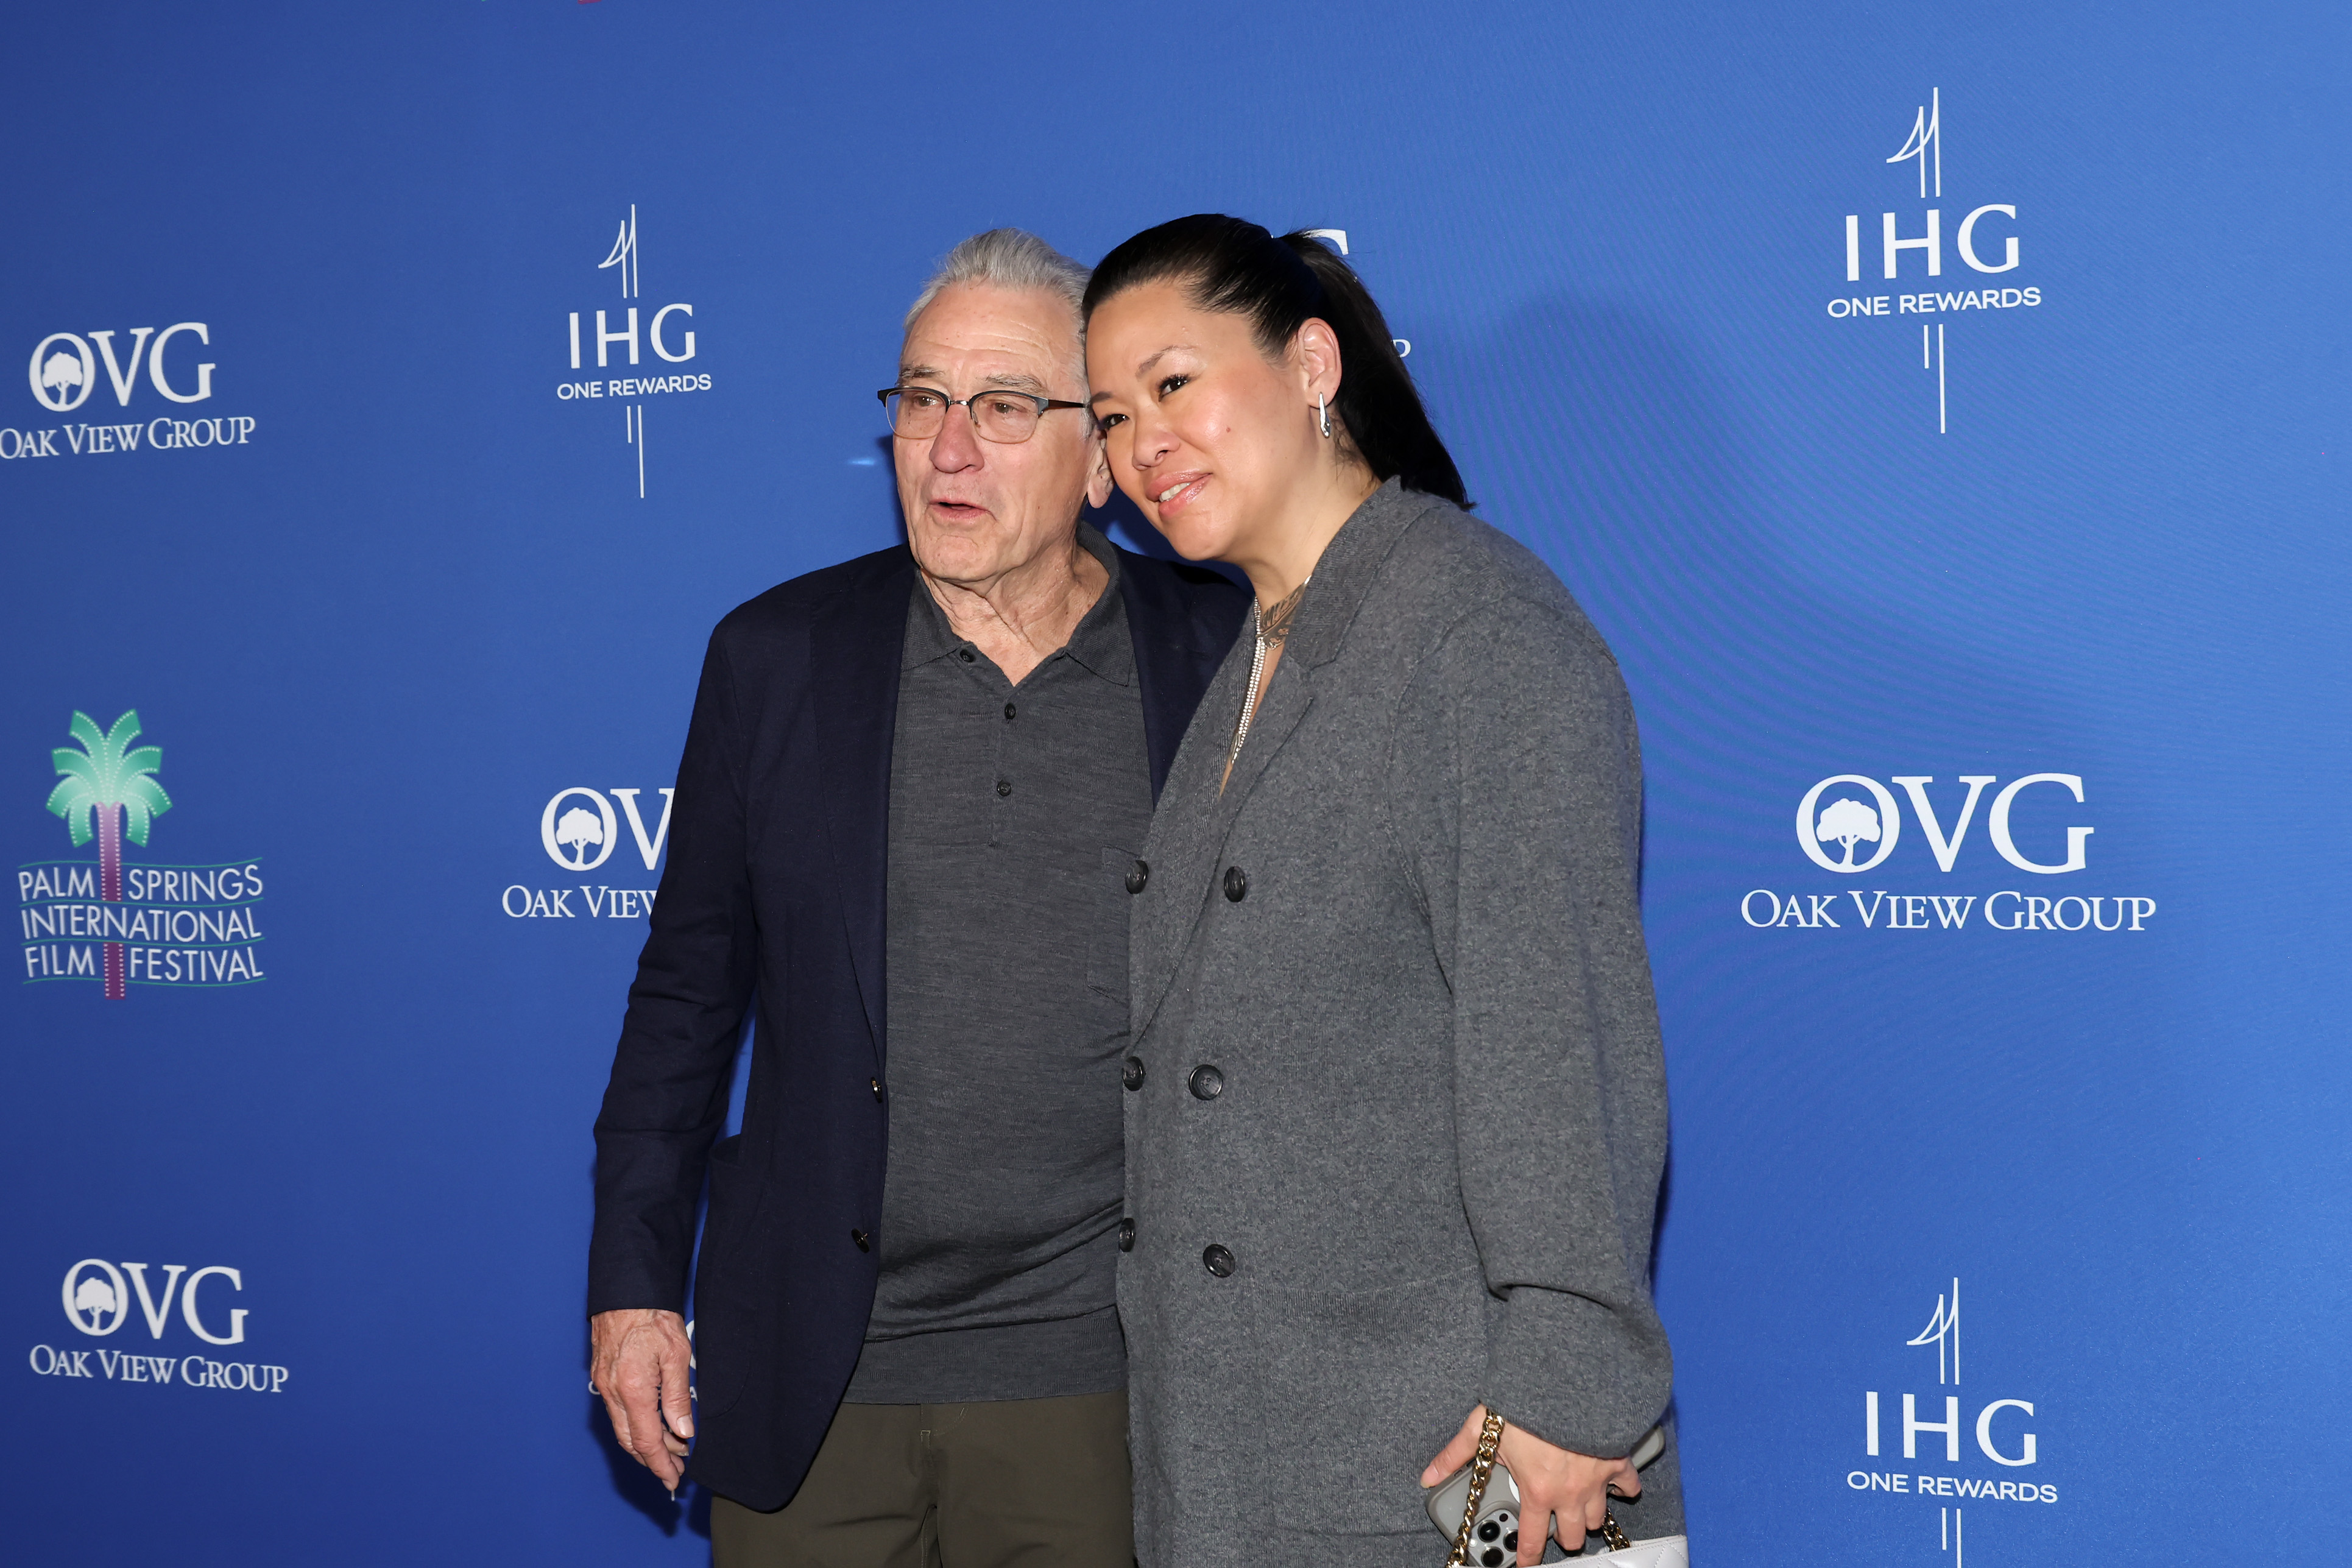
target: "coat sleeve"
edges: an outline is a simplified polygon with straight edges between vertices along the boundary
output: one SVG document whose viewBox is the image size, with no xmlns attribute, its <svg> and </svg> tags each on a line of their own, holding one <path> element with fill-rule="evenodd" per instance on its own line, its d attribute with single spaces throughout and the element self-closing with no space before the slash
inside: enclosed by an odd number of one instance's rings
<svg viewBox="0 0 2352 1568">
<path fill-rule="evenodd" d="M 732 1065 L 756 976 L 757 937 L 748 867 L 743 736 L 723 626 L 707 654 L 677 776 L 668 852 L 595 1131 L 596 1158 L 588 1308 L 590 1314 L 620 1308 L 683 1309 L 697 1206 L 710 1146 L 724 1120 Z"/>
<path fill-rule="evenodd" d="M 1389 779 L 1403 856 L 1423 901 L 1452 997 L 1455 1151 L 1463 1199 L 1489 1290 L 1503 1303 L 1478 1396 L 1513 1423 L 1572 1451 L 1610 1458 L 1626 1455 L 1664 1410 L 1671 1390 L 1671 1353 L 1648 1289 L 1650 1252 L 1668 1133 L 1663 1054 L 1639 909 L 1641 763 L 1631 701 L 1606 644 L 1571 604 L 1507 596 L 1457 622 L 1413 676 L 1399 711 Z"/>
</svg>

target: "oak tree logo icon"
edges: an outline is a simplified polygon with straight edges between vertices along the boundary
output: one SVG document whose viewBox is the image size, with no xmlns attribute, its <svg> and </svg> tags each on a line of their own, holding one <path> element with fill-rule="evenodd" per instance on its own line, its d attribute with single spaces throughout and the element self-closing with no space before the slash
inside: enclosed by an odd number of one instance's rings
<svg viewBox="0 0 2352 1568">
<path fill-rule="evenodd" d="M 102 1320 L 118 1312 L 121 1306 L 113 1289 L 105 1279 L 94 1274 L 81 1278 L 72 1298 L 73 1311 L 79 1316 L 86 1316 L 85 1331 L 96 1333 Z"/>
<path fill-rule="evenodd" d="M 574 854 L 570 869 L 586 870 L 587 847 L 592 844 L 600 845 L 605 840 L 600 816 L 576 805 L 565 812 L 558 822 L 554 836 L 557 843 L 572 847 Z"/>
<path fill-rule="evenodd" d="M 39 380 L 42 386 L 57 392 L 56 406 L 64 407 L 68 395 L 62 391 L 62 387 L 82 385 L 85 379 L 82 366 L 77 357 L 61 350 L 50 356 L 41 368 Z"/>
<path fill-rule="evenodd" d="M 1839 868 L 1853 868 L 1854 845 L 1863 840 L 1876 842 L 1882 837 L 1878 812 L 1857 799 L 1842 796 L 1821 812 L 1814 829 L 1816 839 L 1824 844 L 1835 842 L 1843 847 L 1844 858 Z"/>
</svg>

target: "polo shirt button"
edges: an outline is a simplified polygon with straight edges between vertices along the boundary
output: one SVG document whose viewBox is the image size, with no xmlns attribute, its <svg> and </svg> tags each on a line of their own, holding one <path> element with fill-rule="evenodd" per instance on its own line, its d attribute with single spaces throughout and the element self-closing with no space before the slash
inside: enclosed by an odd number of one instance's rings
<svg viewBox="0 0 2352 1568">
<path fill-rule="evenodd" d="M 1136 1222 L 1130 1217 L 1123 1217 L 1119 1223 L 1118 1233 L 1118 1243 L 1120 1252 L 1129 1252 L 1132 1250 L 1136 1234 Z"/>
<path fill-rule="evenodd" d="M 878 1079 L 871 1079 L 870 1085 L 874 1098 L 878 1103 L 883 1098 L 883 1090 Z"/>
<path fill-rule="evenodd" d="M 1234 1272 L 1236 1261 L 1233 1253 L 1222 1245 L 1213 1244 L 1205 1248 L 1202 1256 L 1204 1267 L 1213 1276 L 1222 1279 L 1229 1277 Z"/>
<path fill-rule="evenodd" d="M 1240 902 L 1246 894 L 1248 883 L 1244 872 L 1237 866 L 1231 866 L 1225 871 L 1222 885 L 1224 896 L 1230 901 Z"/>
<path fill-rule="evenodd" d="M 868 1233 L 861 1229 L 853 1228 L 850 1233 L 854 1244 L 862 1254 L 871 1250 Z"/>
<path fill-rule="evenodd" d="M 969 664 L 975 662 L 975 654 L 970 648 L 958 648 L 955 656 L 962 662 Z"/>
<path fill-rule="evenodd" d="M 1146 1066 L 1138 1057 L 1129 1056 L 1124 1060 L 1122 1068 L 1122 1084 L 1127 1090 L 1139 1090 L 1146 1079 Z"/>
<path fill-rule="evenodd" d="M 1016 713 L 1016 705 L 1009 700 L 1004 706 L 1003 711 L 1004 717 L 1008 721 L 1014 720 Z"/>
<path fill-rule="evenodd" d="M 1148 863 L 1139 858 L 1125 875 L 1125 887 L 1131 895 L 1140 895 L 1148 884 L 1150 870 Z"/>
<path fill-rule="evenodd" d="M 1213 1100 L 1222 1093 L 1223 1081 L 1221 1070 L 1211 1065 L 1203 1064 L 1195 1068 L 1188 1078 L 1188 1087 L 1194 1097 L 1202 1100 Z"/>
<path fill-rule="evenodd" d="M 995 785 L 995 791 L 999 797 L 1008 797 L 1013 791 L 1013 785 L 1010 780 L 1004 779 L 999 779 Z"/>
</svg>

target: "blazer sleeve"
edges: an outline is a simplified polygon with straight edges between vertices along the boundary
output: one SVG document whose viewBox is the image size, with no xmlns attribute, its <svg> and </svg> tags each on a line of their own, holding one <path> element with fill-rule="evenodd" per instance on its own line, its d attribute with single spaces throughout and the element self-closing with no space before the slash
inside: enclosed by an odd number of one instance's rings
<svg viewBox="0 0 2352 1568">
<path fill-rule="evenodd" d="M 1631 700 L 1607 647 L 1573 605 L 1507 596 L 1454 623 L 1407 686 L 1391 749 L 1390 786 L 1402 843 L 1452 994 L 1455 1145 L 1463 1199 L 1489 1290 L 1503 1302 L 1478 1396 L 1493 1410 L 1555 1445 L 1595 1457 L 1623 1457 L 1661 1416 L 1671 1393 L 1671 1353 L 1648 1289 L 1651 1244 L 1668 1135 L 1663 1053 L 1639 909 L 1640 759 Z"/>
<path fill-rule="evenodd" d="M 756 974 L 757 935 L 748 867 L 744 734 L 723 625 L 709 644 L 679 765 L 667 854 L 596 1128 L 595 1205 L 590 1253 L 589 1312 L 632 1307 L 683 1310 L 698 1204 L 709 1148 L 724 1120 L 732 1066 Z"/>
</svg>

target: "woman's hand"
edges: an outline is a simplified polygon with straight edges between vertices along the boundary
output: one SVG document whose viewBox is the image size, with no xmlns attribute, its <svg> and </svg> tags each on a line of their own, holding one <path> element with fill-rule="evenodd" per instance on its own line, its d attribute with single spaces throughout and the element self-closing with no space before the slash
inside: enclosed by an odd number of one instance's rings
<svg viewBox="0 0 2352 1568">
<path fill-rule="evenodd" d="M 1587 1533 L 1601 1529 L 1611 1495 L 1635 1497 L 1642 1491 L 1638 1473 L 1627 1458 L 1594 1458 L 1557 1447 L 1507 1424 L 1500 1440 L 1498 1461 L 1509 1470 L 1520 1495 L 1518 1565 L 1539 1563 L 1547 1537 L 1556 1532 L 1563 1550 L 1573 1554 L 1582 1550 Z M 1425 1488 L 1437 1484 L 1473 1459 L 1487 1410 L 1482 1405 L 1473 1410 L 1459 1432 L 1425 1468 L 1420 1483 Z"/>
</svg>

